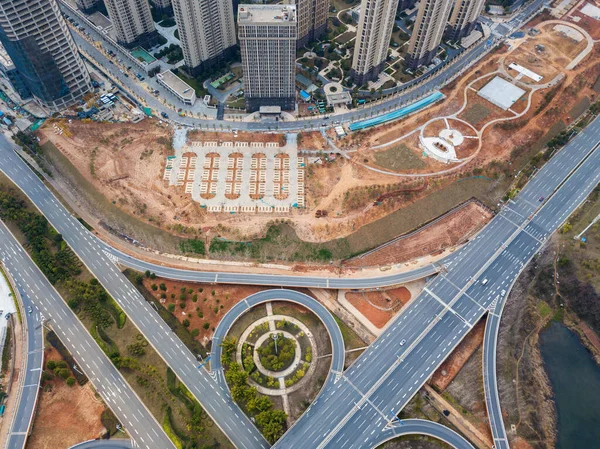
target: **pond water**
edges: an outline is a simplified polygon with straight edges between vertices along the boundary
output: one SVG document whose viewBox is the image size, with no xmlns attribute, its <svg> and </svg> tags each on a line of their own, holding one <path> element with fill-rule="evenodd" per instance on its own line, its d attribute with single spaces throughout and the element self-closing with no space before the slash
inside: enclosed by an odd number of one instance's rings
<svg viewBox="0 0 600 449">
<path fill-rule="evenodd" d="M 540 334 L 540 347 L 542 358 L 554 392 L 558 416 L 558 435 L 556 449 L 600 448 L 600 368 L 595 362 L 589 351 L 585 348 L 576 334 L 559 322 L 554 322 Z"/>
</svg>

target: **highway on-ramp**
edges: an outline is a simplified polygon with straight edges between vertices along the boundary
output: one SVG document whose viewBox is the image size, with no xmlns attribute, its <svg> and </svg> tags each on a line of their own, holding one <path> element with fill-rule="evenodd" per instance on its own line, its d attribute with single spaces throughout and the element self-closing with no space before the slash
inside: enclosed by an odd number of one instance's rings
<svg viewBox="0 0 600 449">
<path fill-rule="evenodd" d="M 36 309 L 35 313 L 44 317 L 87 376 L 140 449 L 175 448 L 158 423 L 135 394 L 108 357 L 103 352 L 66 303 L 27 254 L 2 221 L 0 221 L 0 253 L 6 268 L 10 273 L 23 297 L 27 298 Z M 43 352 L 36 348 L 40 358 L 37 360 L 36 377 L 27 379 L 23 394 L 36 394 L 39 384 Z M 28 427 L 23 422 L 23 434 L 12 434 L 9 448 L 22 448 L 21 442 L 25 437 Z M 22 401 L 30 401 L 28 397 L 22 396 Z M 37 325 L 41 327 L 41 316 Z M 32 415 L 24 415 L 27 420 Z"/>
<path fill-rule="evenodd" d="M 445 426 L 441 424 L 425 420 L 417 419 L 407 419 L 405 420 L 399 420 L 378 434 L 379 439 L 373 443 L 372 448 L 376 448 L 386 442 L 399 437 L 409 435 L 424 435 L 436 438 L 442 441 L 456 449 L 474 449 L 472 445 L 462 436 Z"/>
</svg>

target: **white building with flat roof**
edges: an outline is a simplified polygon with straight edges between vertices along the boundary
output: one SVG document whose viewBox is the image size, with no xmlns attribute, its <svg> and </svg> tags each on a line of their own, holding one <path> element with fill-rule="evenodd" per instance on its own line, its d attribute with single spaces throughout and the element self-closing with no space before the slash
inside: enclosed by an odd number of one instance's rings
<svg viewBox="0 0 600 449">
<path fill-rule="evenodd" d="M 181 101 L 185 104 L 192 105 L 196 102 L 196 95 L 195 90 L 172 72 L 169 70 L 156 75 L 158 83 L 165 87 Z"/>
<path fill-rule="evenodd" d="M 296 68 L 295 63 L 297 31 L 296 7 L 292 5 L 238 5 L 238 33 L 244 77 L 244 87 L 246 107 L 249 112 L 255 112 L 262 106 L 279 106 L 284 110 L 295 110 L 295 82 Z"/>
</svg>

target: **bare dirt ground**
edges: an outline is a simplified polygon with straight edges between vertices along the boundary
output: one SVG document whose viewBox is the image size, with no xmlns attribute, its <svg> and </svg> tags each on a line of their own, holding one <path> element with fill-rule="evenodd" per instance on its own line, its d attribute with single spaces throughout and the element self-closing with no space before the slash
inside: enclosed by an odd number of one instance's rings
<svg viewBox="0 0 600 449">
<path fill-rule="evenodd" d="M 492 213 L 476 201 L 472 201 L 467 204 L 450 212 L 434 222 L 409 235 L 398 239 L 392 243 L 369 253 L 364 256 L 350 259 L 343 264 L 347 267 L 354 267 L 377 266 L 400 263 L 439 252 L 464 242 L 486 224 L 492 218 Z"/>
<path fill-rule="evenodd" d="M 307 132 L 299 133 L 297 138 L 298 146 L 298 150 L 321 150 L 326 151 L 330 149 L 327 143 L 320 132 L 316 131 L 312 132 Z"/>
<path fill-rule="evenodd" d="M 587 2 L 583 2 L 579 5 L 577 9 L 570 14 L 571 17 L 579 17 L 580 21 L 576 23 L 579 26 L 588 32 L 593 39 L 596 40 L 600 39 L 600 21 L 592 18 L 580 12 L 580 11 L 585 5 L 587 3 L 595 4 L 596 6 L 600 7 L 600 3 L 596 1 L 589 1 Z M 566 20 L 570 20 L 567 17 Z"/>
<path fill-rule="evenodd" d="M 346 293 L 345 297 L 363 316 L 379 329 L 383 328 L 402 308 L 410 299 L 411 297 L 409 290 L 405 287 L 401 287 L 387 291 L 351 292 Z"/>
<path fill-rule="evenodd" d="M 215 327 L 224 315 L 228 311 L 236 304 L 251 294 L 264 290 L 264 288 L 251 286 L 217 285 L 192 283 L 158 278 L 153 280 L 146 278 L 143 283 L 149 291 L 167 307 L 174 305 L 173 313 L 181 323 L 186 319 L 190 322 L 189 330 L 199 329 L 199 334 L 195 339 L 203 344 L 207 343 L 211 337 Z M 165 284 L 166 290 L 160 288 L 161 284 Z M 205 323 L 209 323 L 208 329 L 204 329 Z M 157 286 L 156 290 L 151 289 L 153 284 Z M 161 298 L 161 294 L 165 294 L 166 298 Z"/>
<path fill-rule="evenodd" d="M 465 364 L 482 344 L 484 335 L 485 325 L 485 320 L 481 320 L 470 332 L 465 338 L 455 349 L 452 353 L 436 371 L 431 378 L 429 383 L 436 388 L 440 392 L 445 390 Z"/>
<path fill-rule="evenodd" d="M 66 385 L 64 379 L 55 379 L 44 383 L 52 386 L 50 391 L 40 391 L 40 395 L 32 432 L 27 445 L 28 449 L 66 449 L 79 442 L 97 438 L 104 432 L 104 428 L 100 421 L 100 416 L 105 407 L 102 401 L 96 397 L 89 382 L 82 387 L 77 384 L 71 387 Z M 45 350 L 45 360 L 61 360 L 60 354 L 53 348 Z"/>
<path fill-rule="evenodd" d="M 373 207 L 372 202 L 377 196 L 377 189 L 395 189 L 405 187 L 413 182 L 367 170 L 356 163 L 373 160 L 371 146 L 391 141 L 433 118 L 456 112 L 462 106 L 464 89 L 467 83 L 484 74 L 497 69 L 498 59 L 508 52 L 505 46 L 496 50 L 473 68 L 471 73 L 442 90 L 448 99 L 412 117 L 376 129 L 350 135 L 339 144 L 344 149 L 361 149 L 353 155 L 352 161 L 327 163 L 322 166 L 309 166 L 306 171 L 307 209 L 290 212 L 294 228 L 301 239 L 314 242 L 322 242 L 351 235 L 362 227 L 422 200 L 433 193 L 446 190 L 456 179 L 480 171 L 490 179 L 496 179 L 511 168 L 504 166 L 513 156 L 527 151 L 557 123 L 571 121 L 570 112 L 583 98 L 595 95 L 592 89 L 600 71 L 598 46 L 576 69 L 568 73 L 564 82 L 554 91 L 551 104 L 545 103 L 546 92 L 535 94 L 531 109 L 514 128 L 489 127 L 483 137 L 483 148 L 476 158 L 457 172 L 439 177 L 420 193 L 387 201 L 379 207 Z M 89 182 L 117 207 L 137 218 L 171 232 L 181 228 L 209 230 L 221 225 L 219 235 L 235 240 L 245 240 L 262 236 L 274 218 L 270 215 L 207 214 L 179 188 L 168 187 L 161 179 L 166 154 L 170 154 L 169 131 L 149 119 L 134 125 L 60 122 L 65 132 L 58 136 L 50 123 L 40 130 L 41 139 L 50 139 Z M 548 41 L 548 54 L 554 58 L 554 51 L 571 53 L 565 38 L 556 33 L 543 31 L 541 43 Z M 279 134 L 246 134 L 239 132 L 237 140 L 281 141 L 286 136 Z M 205 140 L 232 140 L 232 133 L 197 131 L 190 138 Z M 451 168 L 429 158 L 425 158 L 427 171 Z M 406 140 L 408 146 L 418 158 L 422 157 L 415 140 L 416 135 Z M 468 108 L 483 100 L 470 91 L 469 97 L 473 102 Z M 316 210 L 327 210 L 326 218 L 315 218 Z M 493 109 L 494 105 L 481 103 L 486 108 Z M 457 205 L 448 203 L 445 210 Z M 321 139 L 315 135 L 310 141 Z"/>
<path fill-rule="evenodd" d="M 286 142 L 285 134 L 269 133 L 252 133 L 239 131 L 236 138 L 231 132 L 203 131 L 205 130 L 192 130 L 187 133 L 188 142 L 198 141 L 207 142 L 207 141 L 214 142 L 232 141 L 249 142 L 263 142 L 261 143 L 274 142 L 279 143 L 280 146 L 284 146 Z"/>
</svg>

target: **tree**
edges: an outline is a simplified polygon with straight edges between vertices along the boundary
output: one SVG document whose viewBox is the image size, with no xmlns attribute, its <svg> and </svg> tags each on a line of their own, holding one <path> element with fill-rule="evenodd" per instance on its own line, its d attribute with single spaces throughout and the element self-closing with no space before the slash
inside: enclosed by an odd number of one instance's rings
<svg viewBox="0 0 600 449">
<path fill-rule="evenodd" d="M 283 434 L 284 430 L 284 426 L 287 416 L 282 410 L 267 410 L 257 414 L 255 418 L 256 422 L 266 439 L 271 443 L 275 443 Z"/>
<path fill-rule="evenodd" d="M 166 291 L 167 289 L 166 284 L 164 283 L 160 283 L 159 287 L 161 291 Z"/>
<path fill-rule="evenodd" d="M 206 331 L 207 330 L 210 328 L 210 324 L 209 322 L 205 322 L 203 325 L 203 327 Z"/>
<path fill-rule="evenodd" d="M 76 382 L 76 380 L 73 376 L 69 376 L 66 380 L 66 384 L 69 386 L 74 386 Z"/>
</svg>

